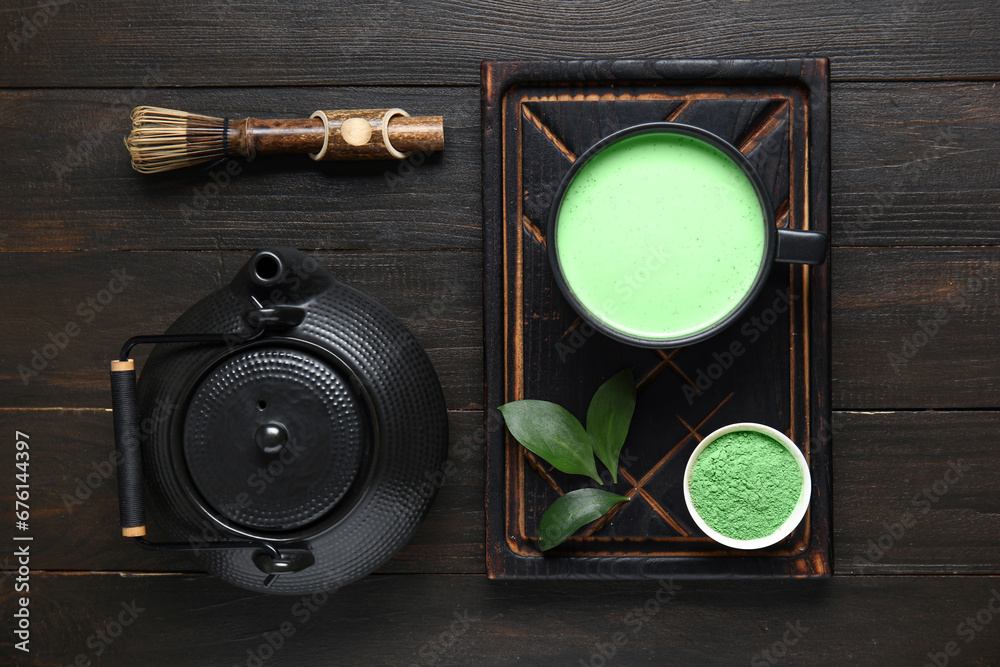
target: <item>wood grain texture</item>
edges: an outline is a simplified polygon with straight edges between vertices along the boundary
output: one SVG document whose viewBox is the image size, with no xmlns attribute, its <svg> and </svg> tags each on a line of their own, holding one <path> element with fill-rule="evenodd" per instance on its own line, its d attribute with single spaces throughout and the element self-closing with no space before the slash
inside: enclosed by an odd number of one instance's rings
<svg viewBox="0 0 1000 667">
<path fill-rule="evenodd" d="M 1000 426 L 1000 416 L 996 412 L 962 411 L 954 412 L 835 412 L 831 448 L 834 459 L 834 550 L 836 574 L 919 573 L 927 574 L 974 573 L 1000 574 L 1000 549 L 995 538 L 1000 530 L 1000 518 L 995 499 L 1000 496 L 1000 465 L 995 456 L 994 437 Z M 29 433 L 32 441 L 34 506 L 40 508 L 31 524 L 35 538 L 33 569 L 55 571 L 194 572 L 197 566 L 182 556 L 143 551 L 118 536 L 116 478 L 105 462 L 112 460 L 113 438 L 110 412 L 102 410 L 1 409 L 0 427 L 9 433 L 16 429 Z M 428 517 L 410 542 L 381 572 L 399 573 L 454 573 L 481 574 L 485 572 L 482 449 L 484 440 L 482 413 L 475 411 L 450 411 L 451 465 L 443 469 L 443 485 Z M 13 440 L 0 440 L 0 457 L 12 458 Z M 0 502 L 13 504 L 13 487 L 0 486 Z M 947 461 L 962 465 L 964 473 L 956 483 Z M 949 485 L 944 493 L 935 493 L 934 485 L 941 480 Z M 13 528 L 5 526 L 0 536 L 10 537 Z M 939 501 L 921 495 L 926 487 Z M 906 519 L 901 537 L 897 526 Z M 156 535 L 155 518 L 149 524 Z"/>
<path fill-rule="evenodd" d="M 1000 247 L 952 248 L 837 249 L 832 255 L 833 295 L 833 404 L 835 409 L 952 408 L 995 408 L 1000 402 L 1000 358 L 995 352 L 996 324 L 1000 311 Z"/>
<path fill-rule="evenodd" d="M 118 502 L 113 430 L 110 410 L 98 409 L 0 409 L 0 428 L 11 434 L 17 429 L 30 435 L 31 455 L 32 515 L 30 532 L 33 536 L 31 569 L 55 571 L 104 571 L 199 572 L 199 567 L 183 555 L 147 551 L 122 538 L 117 528 Z M 381 568 L 381 572 L 442 573 L 477 573 L 484 572 L 482 486 L 482 424 L 480 411 L 450 411 L 449 416 L 450 442 L 449 460 L 433 480 L 427 480 L 440 489 L 431 511 L 407 546 L 394 559 Z M 14 439 L 6 438 L 0 441 L 0 456 L 14 460 Z M 150 540 L 167 540 L 157 526 L 156 516 L 150 514 L 148 523 Z M 11 508 L 14 504 L 13 485 L 0 486 L 0 496 Z M 2 530 L 9 543 L 14 532 L 12 524 Z M 10 569 L 10 561 L 0 554 L 0 569 Z"/>
<path fill-rule="evenodd" d="M 481 249 L 479 100 L 476 87 L 317 88 L 275 88 L 115 90 L 0 90 L 0 141 L 6 148 L 0 160 L 5 178 L 0 179 L 0 250 L 253 249 L 284 242 L 303 248 L 346 249 Z M 839 83 L 831 94 L 833 246 L 991 245 L 1000 243 L 1000 148 L 993 139 L 1000 134 L 1000 90 L 990 83 Z M 333 102 L 358 106 L 400 105 L 412 113 L 443 113 L 448 143 L 442 154 L 379 165 L 318 164 L 302 156 L 263 157 L 250 163 L 232 163 L 241 170 L 216 194 L 211 172 L 224 181 L 225 167 L 146 176 L 132 172 L 121 138 L 127 133 L 130 106 L 149 102 L 214 114 L 294 116 Z"/>
<path fill-rule="evenodd" d="M 845 577 L 813 582 L 673 582 L 672 596 L 666 582 L 491 582 L 480 576 L 372 576 L 328 596 L 310 598 L 254 596 L 204 576 L 33 575 L 33 665 L 69 665 L 81 653 L 95 664 L 166 666 L 182 664 L 245 665 L 265 656 L 268 665 L 570 665 L 605 664 L 638 665 L 769 664 L 762 652 L 777 645 L 783 665 L 921 665 L 952 641 L 961 653 L 950 664 L 992 665 L 1000 651 L 1000 635 L 992 624 L 960 636 L 965 619 L 983 610 L 1000 586 L 1000 577 Z M 108 645 L 97 636 L 124 611 L 133 610 L 136 618 Z M 3 587 L 0 604 L 5 611 L 13 608 L 11 588 Z M 12 638 L 4 635 L 0 647 L 11 656 Z M 601 647 L 613 653 L 613 661 L 602 657 Z M 268 651 L 267 636 L 280 648 Z M 285 623 L 286 637 L 275 637 Z"/>
<path fill-rule="evenodd" d="M 783 0 L 762 7 L 733 0 L 664 5 L 651 0 L 597 4 L 582 1 L 491 3 L 483 0 L 435 1 L 413 5 L 394 0 L 376 0 L 362 4 L 317 2 L 243 4 L 234 2 L 153 2 L 127 6 L 106 0 L 85 5 L 63 5 L 34 36 L 2 53 L 0 84 L 7 86 L 141 86 L 147 67 L 159 72 L 166 85 L 325 85 L 363 82 L 381 84 L 476 84 L 478 63 L 485 59 L 715 57 L 763 58 L 788 55 L 832 57 L 835 77 L 869 80 L 911 78 L 994 78 L 999 8 L 991 1 L 926 3 L 918 0 L 864 1 L 841 0 L 812 4 Z M 38 10 L 30 6 L 9 8 L 11 28 Z"/>
<path fill-rule="evenodd" d="M 0 91 L 0 143 L 8 147 L 0 159 L 4 175 L 0 196 L 6 205 L 0 215 L 0 248 L 13 250 L 182 249 L 251 249 L 274 244 L 330 249 L 381 249 L 479 248 L 479 172 L 471 166 L 478 150 L 478 98 L 468 88 L 300 88 Z M 129 132 L 132 106 L 150 104 L 216 116 L 299 117 L 336 105 L 345 108 L 402 107 L 415 116 L 443 115 L 448 146 L 440 153 L 416 152 L 407 159 L 344 164 L 314 161 L 303 155 L 259 156 L 250 162 L 233 159 L 217 165 L 149 175 L 133 172 L 122 138 Z"/>
<path fill-rule="evenodd" d="M 0 283 L 6 287 L 10 306 L 6 323 L 0 332 L 0 407 L 110 407 L 107 364 L 127 338 L 140 333 L 160 333 L 197 300 L 229 280 L 248 257 L 247 253 L 8 253 L 0 266 Z M 481 293 L 478 281 L 481 260 L 477 252 L 316 253 L 316 257 L 334 276 L 381 301 L 403 319 L 429 354 L 444 384 L 447 402 L 451 409 L 481 408 Z"/>
<path fill-rule="evenodd" d="M 990 0 L 833 0 L 829 2 L 701 0 L 692 3 L 490 2 L 467 0 L 332 2 L 57 2 L 38 33 L 22 34 L 23 22 L 44 9 L 36 3 L 4 3 L 0 67 L 0 252 L 0 280 L 9 303 L 0 332 L 0 422 L 6 433 L 26 425 L 40 438 L 32 509 L 39 557 L 31 581 L 32 665 L 69 665 L 77 655 L 107 665 L 244 665 L 286 620 L 295 631 L 264 665 L 365 664 L 709 664 L 922 665 L 953 641 L 961 652 L 950 664 L 996 664 L 1000 637 L 995 622 L 970 636 L 957 633 L 1000 589 L 997 543 L 996 409 L 1000 406 L 1000 369 L 996 356 L 997 283 L 991 279 L 972 292 L 968 280 L 1000 261 L 1000 91 L 996 88 L 1000 6 Z M 481 181 L 498 156 L 480 155 L 478 62 L 490 58 L 828 56 L 832 59 L 833 391 L 834 415 L 834 579 L 818 583 L 684 582 L 671 603 L 655 607 L 655 583 L 489 582 L 483 574 L 482 437 Z M 79 569 L 188 570 L 187 560 L 121 550 L 111 485 L 101 482 L 89 504 L 69 515 L 59 495 L 111 448 L 106 360 L 124 337 L 143 329 L 159 331 L 244 261 L 249 250 L 280 242 L 306 249 L 369 251 L 324 253 L 324 263 L 398 312 L 430 351 L 448 395 L 455 456 L 468 436 L 472 458 L 457 465 L 416 537 L 384 570 L 330 598 L 303 622 L 298 600 L 250 595 L 202 574 L 86 574 Z M 223 115 L 293 117 L 322 108 L 402 107 L 414 114 L 445 115 L 447 150 L 404 173 L 376 165 L 317 165 L 302 156 L 255 160 L 203 203 L 195 198 L 214 182 L 205 171 L 148 179 L 131 172 L 121 143 L 130 107 L 146 102 Z M 71 320 L 82 326 L 68 347 L 25 388 L 15 366 Z M 135 283 L 87 324 L 77 305 L 103 289 L 117 267 L 140 268 Z M 11 579 L 0 573 L 0 663 L 14 663 Z M 922 514 L 913 497 L 943 479 L 956 456 L 970 469 Z M 97 635 L 134 599 L 144 611 L 99 657 Z M 763 659 L 796 620 L 809 630 L 778 659 Z M 887 358 L 926 337 L 898 374 Z M 922 327 L 943 306 L 948 317 L 933 336 Z M 890 533 L 909 511 L 918 519 L 898 539 Z M 438 295 L 455 293 L 441 311 L 425 314 Z M 868 544 L 893 538 L 880 557 Z M 0 501 L 10 507 L 10 484 L 0 486 Z M 612 659 L 599 654 L 621 636 Z M 0 455 L 10 462 L 10 441 L 3 439 Z M 90 407 L 81 411 L 47 410 L 51 406 Z"/>
<path fill-rule="evenodd" d="M 994 84 L 940 83 L 908 84 L 846 83 L 833 86 L 833 188 L 834 244 L 855 246 L 994 245 L 1000 241 L 1000 148 L 995 138 L 1000 134 L 1000 89 Z"/>
<path fill-rule="evenodd" d="M 1000 573 L 1000 545 L 995 537 L 1000 533 L 1000 466 L 997 456 L 996 436 L 1000 429 L 1000 413 L 975 411 L 947 412 L 924 411 L 888 413 L 835 413 L 834 428 L 835 511 L 834 522 L 838 573 Z"/>
<path fill-rule="evenodd" d="M 1000 365 L 992 344 L 1000 302 L 1000 249 L 990 248 L 838 248 L 832 253 L 833 409 L 937 408 L 991 408 L 1000 403 Z M 0 407 L 108 407 L 107 361 L 126 338 L 142 331 L 161 331 L 195 301 L 215 289 L 245 261 L 246 253 L 93 253 L 7 253 L 0 265 L 0 281 L 6 288 L 10 306 L 5 326 L 0 329 Z M 404 320 L 428 351 L 441 377 L 451 409 L 482 409 L 481 256 L 473 251 L 454 252 L 320 253 L 322 261 L 340 278 L 380 300 Z M 33 356 L 72 322 L 80 329 L 65 348 L 25 385 L 17 367 L 30 366 Z M 110 271 L 123 269 L 136 280 L 98 312 L 86 302 L 99 297 L 113 276 Z M 940 308 L 946 309 L 938 333 L 927 337 L 921 322 L 930 330 Z M 890 353 L 905 359 L 894 369 Z"/>
</svg>

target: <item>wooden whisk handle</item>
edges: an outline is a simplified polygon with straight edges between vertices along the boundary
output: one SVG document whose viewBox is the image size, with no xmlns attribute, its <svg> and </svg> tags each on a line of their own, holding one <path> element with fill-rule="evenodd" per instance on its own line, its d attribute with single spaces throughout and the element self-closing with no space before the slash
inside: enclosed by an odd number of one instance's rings
<svg viewBox="0 0 1000 667">
<path fill-rule="evenodd" d="M 405 159 L 412 151 L 441 151 L 444 144 L 443 118 L 439 116 L 427 117 L 411 117 L 402 109 L 373 109 L 369 110 L 343 110 L 317 111 L 308 119 L 260 119 L 250 118 L 230 122 L 227 138 L 229 152 L 248 158 L 261 154 L 307 153 L 315 160 Z"/>
</svg>

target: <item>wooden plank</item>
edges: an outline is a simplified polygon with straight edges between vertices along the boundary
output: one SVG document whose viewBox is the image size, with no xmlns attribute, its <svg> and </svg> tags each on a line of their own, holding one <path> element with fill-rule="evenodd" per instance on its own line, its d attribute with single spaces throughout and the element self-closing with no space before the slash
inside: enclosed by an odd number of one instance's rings
<svg viewBox="0 0 1000 667">
<path fill-rule="evenodd" d="M 36 89 L 0 91 L 0 141 L 6 146 L 4 179 L 0 179 L 0 250 L 226 249 L 246 250 L 277 243 L 324 249 L 387 249 L 481 248 L 479 99 L 477 88 L 417 87 L 377 88 L 302 87 L 298 88 L 168 88 L 145 91 Z M 1000 243 L 1000 188 L 1000 146 L 993 140 L 1000 132 L 1000 90 L 990 83 L 840 83 L 832 88 L 833 155 L 832 170 L 833 246 L 983 245 Z M 141 176 L 130 169 L 121 138 L 127 131 L 130 107 L 147 102 L 204 112 L 285 117 L 332 105 L 351 107 L 399 105 L 415 113 L 444 113 L 446 128 L 446 151 L 420 164 L 317 164 L 301 156 L 263 157 L 246 165 L 219 194 L 202 200 L 197 196 L 216 185 L 207 171 Z"/>
<path fill-rule="evenodd" d="M 990 408 L 1000 406 L 1000 365 L 991 343 L 1000 302 L 997 274 L 1000 249 L 976 248 L 835 249 L 833 253 L 833 408 Z M 6 326 L 0 332 L 0 407 L 108 407 L 106 366 L 107 360 L 126 338 L 137 333 L 161 331 L 197 299 L 215 289 L 246 258 L 244 253 L 193 253 L 7 253 L 0 265 L 0 281 L 7 289 L 9 304 Z M 355 284 L 399 313 L 428 351 L 440 374 L 451 409 L 482 409 L 482 378 L 480 258 L 476 251 L 428 253 L 322 253 L 322 261 L 347 283 Z M 30 367 L 34 355 L 72 321 L 81 331 L 25 386 L 17 367 Z M 98 298 L 113 276 L 110 271 L 123 269 L 136 280 L 97 313 L 86 301 Z M 927 335 L 921 325 L 933 330 L 933 319 L 943 307 L 943 321 L 934 335 Z"/>
<path fill-rule="evenodd" d="M 0 141 L 7 147 L 0 197 L 5 203 L 0 248 L 17 250 L 172 249 L 248 249 L 271 245 L 334 249 L 380 249 L 471 248 L 479 246 L 479 174 L 469 166 L 478 148 L 478 101 L 473 90 L 460 88 L 263 88 L 120 90 L 37 90 L 0 92 L 0 113 L 6 119 L 0 131 Z M 402 161 L 315 162 L 304 155 L 260 156 L 249 162 L 232 160 L 212 167 L 145 175 L 133 171 L 122 138 L 129 133 L 131 108 L 143 103 L 232 118 L 308 117 L 315 109 L 401 107 L 415 115 L 445 115 L 445 152 L 430 155 L 417 153 Z"/>
<path fill-rule="evenodd" d="M 0 409 L 0 425 L 10 436 L 0 441 L 0 458 L 14 462 L 15 430 L 29 434 L 30 453 L 31 517 L 27 534 L 33 536 L 31 569 L 58 571 L 151 571 L 198 572 L 198 566 L 182 555 L 147 551 L 122 538 L 118 526 L 118 502 L 113 430 L 110 411 L 99 409 Z M 440 489 L 431 511 L 410 543 L 381 570 L 385 572 L 450 573 L 480 573 L 486 569 L 483 552 L 482 413 L 475 411 L 453 411 L 449 413 L 450 443 L 449 461 L 441 468 L 441 476 L 428 481 Z M 10 507 L 14 506 L 14 483 L 0 487 L 0 497 Z M 150 515 L 151 540 L 167 539 L 156 530 L 156 518 Z M 8 544 L 16 533 L 12 520 L 3 530 Z M 0 565 L 9 570 L 9 555 L 0 555 Z"/>
<path fill-rule="evenodd" d="M 840 409 L 949 408 L 995 408 L 1000 406 L 1000 359 L 995 352 L 996 322 L 1000 312 L 1000 247 L 958 248 L 836 249 L 832 256 L 833 285 L 832 310 L 833 408 Z"/>
<path fill-rule="evenodd" d="M 836 573 L 963 573 L 1000 571 L 1000 546 L 995 538 L 1000 530 L 1000 478 L 996 453 L 996 436 L 1000 429 L 1000 413 L 972 411 L 944 412 L 836 413 L 834 416 L 834 514 Z"/>
<path fill-rule="evenodd" d="M 832 201 L 835 245 L 983 245 L 1000 243 L 1000 142 L 1000 90 L 993 84 L 926 83 L 912 84 L 845 83 L 832 87 L 833 154 Z"/>
<path fill-rule="evenodd" d="M 883 665 L 910 664 L 992 664 L 1000 651 L 1000 635 L 993 626 L 1000 579 L 991 577 L 837 577 L 830 581 L 790 582 L 491 582 L 480 576 L 375 575 L 331 595 L 292 598 L 248 594 L 205 576 L 35 575 L 31 576 L 31 662 L 36 665 L 68 665 L 80 654 L 92 664 L 170 666 L 194 662 L 207 665 L 420 664 L 472 665 L 735 664 Z M 16 592 L 5 585 L 0 598 L 6 619 L 14 611 Z M 6 632 L 0 641 L 5 656 L 15 655 L 13 634 Z"/>
<path fill-rule="evenodd" d="M 249 257 L 249 253 L 169 252 L 92 253 L 6 253 L 0 265 L 0 280 L 9 296 L 7 320 L 0 336 L 0 407 L 107 407 L 109 403 L 107 364 L 127 338 L 142 333 L 160 333 L 189 306 L 227 281 Z M 480 256 L 475 251 L 420 253 L 409 252 L 317 253 L 317 258 L 339 278 L 381 301 L 404 319 L 435 364 L 445 387 L 448 406 L 457 410 L 482 404 L 481 365 Z"/>
<path fill-rule="evenodd" d="M 0 86 L 141 86 L 149 68 L 159 72 L 166 85 L 382 84 L 476 84 L 481 59 L 668 57 L 757 58 L 794 54 L 832 57 L 835 76 L 846 79 L 995 78 L 997 6 L 988 0 L 926 4 L 897 0 L 887 4 L 872 0 L 808 3 L 780 0 L 759 8 L 734 0 L 676 6 L 643 0 L 627 7 L 555 4 L 532 6 L 530 11 L 515 11 L 481 0 L 470 0 L 457 6 L 438 2 L 409 5 L 390 0 L 332 6 L 317 0 L 295 3 L 153 2 L 125 6 L 105 0 L 84 5 L 55 5 L 47 12 L 32 5 L 9 9 L 6 24 L 21 41 L 8 40 L 0 66 Z M 35 33 L 21 22 L 40 13 Z"/>
<path fill-rule="evenodd" d="M 1000 573 L 1000 548 L 994 538 L 1000 527 L 995 498 L 1000 497 L 1000 481 L 993 437 L 1000 429 L 1000 414 L 991 411 L 909 412 L 894 413 L 834 413 L 833 439 L 814 445 L 832 447 L 835 474 L 833 488 L 835 573 Z M 0 426 L 6 434 L 19 430 L 31 435 L 33 569 L 56 571 L 196 571 L 196 566 L 182 556 L 142 551 L 118 536 L 116 479 L 105 463 L 112 460 L 113 438 L 110 413 L 104 410 L 0 409 Z M 412 541 L 381 571 L 400 573 L 485 573 L 482 412 L 451 411 L 451 466 L 444 468 L 444 482 L 431 511 Z M 13 461 L 14 439 L 0 440 L 0 459 Z M 13 506 L 13 485 L 0 486 L 0 502 Z M 962 466 L 961 478 L 949 472 L 948 460 Z M 9 524 L 2 529 L 8 542 L 14 528 Z M 926 487 L 938 501 L 922 495 Z"/>
<path fill-rule="evenodd" d="M 833 408 L 990 408 L 1000 406 L 1000 364 L 991 344 L 1000 303 L 997 278 L 1000 249 L 976 248 L 835 249 L 832 255 L 833 287 Z M 6 286 L 9 302 L 6 326 L 0 332 L 0 407 L 108 407 L 106 362 L 126 338 L 140 332 L 160 332 L 198 298 L 212 291 L 246 256 L 242 253 L 224 254 L 206 253 L 7 253 L 0 265 L 0 282 Z M 345 281 L 360 287 L 402 315 L 437 365 L 451 409 L 482 409 L 482 378 L 480 256 L 471 251 L 432 253 L 324 253 L 321 260 Z M 33 356 L 72 322 L 80 328 L 62 351 L 24 385 L 17 367 L 30 367 Z M 98 298 L 113 276 L 110 271 L 123 269 L 136 280 L 98 312 L 86 302 Z M 940 326 L 934 335 L 927 334 L 940 314 Z"/>
</svg>

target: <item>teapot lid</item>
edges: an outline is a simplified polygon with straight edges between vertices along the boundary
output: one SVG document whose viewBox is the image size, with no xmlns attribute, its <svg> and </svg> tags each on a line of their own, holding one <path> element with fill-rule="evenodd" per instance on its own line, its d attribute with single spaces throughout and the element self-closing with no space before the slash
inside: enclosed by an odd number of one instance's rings
<svg viewBox="0 0 1000 667">
<path fill-rule="evenodd" d="M 230 355 L 208 370 L 194 387 L 182 426 L 182 453 L 193 485 L 211 509 L 237 525 L 261 531 L 290 531 L 309 525 L 335 509 L 356 480 L 372 441 L 365 400 L 352 376 L 323 356 L 274 341 Z"/>
</svg>

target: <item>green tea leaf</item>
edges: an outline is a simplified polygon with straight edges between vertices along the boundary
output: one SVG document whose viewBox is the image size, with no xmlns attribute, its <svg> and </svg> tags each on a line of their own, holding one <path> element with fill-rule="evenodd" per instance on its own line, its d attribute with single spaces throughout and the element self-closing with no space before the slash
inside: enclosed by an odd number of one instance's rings
<svg viewBox="0 0 1000 667">
<path fill-rule="evenodd" d="M 587 412 L 586 429 L 591 438 L 594 451 L 611 473 L 613 480 L 617 484 L 618 459 L 627 435 L 635 407 L 636 395 L 633 371 L 629 368 L 618 373 L 601 385 L 593 397 Z"/>
<path fill-rule="evenodd" d="M 567 493 L 555 501 L 548 509 L 542 517 L 539 528 L 539 548 L 544 551 L 553 548 L 564 541 L 583 526 L 601 517 L 616 504 L 629 501 L 628 497 L 593 488 L 584 488 Z"/>
<path fill-rule="evenodd" d="M 601 480 L 598 476 L 590 437 L 577 418 L 559 405 L 547 401 L 531 400 L 519 400 L 498 407 L 512 435 L 526 448 L 537 455 L 562 472 L 589 476 L 600 484 Z"/>
</svg>

